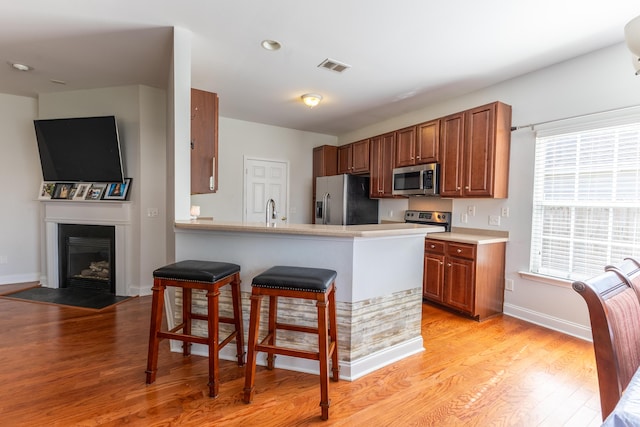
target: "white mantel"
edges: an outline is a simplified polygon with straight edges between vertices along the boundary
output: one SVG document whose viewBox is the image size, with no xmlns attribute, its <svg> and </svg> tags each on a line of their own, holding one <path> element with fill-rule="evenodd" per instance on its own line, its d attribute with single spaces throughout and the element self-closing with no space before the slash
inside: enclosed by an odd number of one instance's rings
<svg viewBox="0 0 640 427">
<path fill-rule="evenodd" d="M 58 224 L 106 225 L 115 227 L 115 237 L 116 269 L 115 273 L 116 295 L 132 295 L 132 273 L 133 269 L 131 264 L 132 244 L 131 232 L 132 218 L 132 206 L 130 202 L 108 202 L 72 201 L 64 200 L 62 201 L 44 201 L 45 242 L 46 274 L 41 279 L 42 285 L 53 288 L 59 288 L 58 245 Z"/>
</svg>

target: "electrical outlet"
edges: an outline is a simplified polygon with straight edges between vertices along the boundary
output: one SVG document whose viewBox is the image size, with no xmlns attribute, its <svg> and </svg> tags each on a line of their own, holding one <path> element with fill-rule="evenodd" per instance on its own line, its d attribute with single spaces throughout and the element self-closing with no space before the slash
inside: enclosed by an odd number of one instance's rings
<svg viewBox="0 0 640 427">
<path fill-rule="evenodd" d="M 147 216 L 150 217 L 156 217 L 159 215 L 159 211 L 158 208 L 148 208 L 147 212 Z"/>
<path fill-rule="evenodd" d="M 475 216 L 476 212 L 476 206 L 472 205 L 470 205 L 467 207 L 467 211 L 468 215 L 473 216 Z"/>
<path fill-rule="evenodd" d="M 489 218 L 489 225 L 492 226 L 499 226 L 500 224 L 500 216 L 496 215 L 490 215 Z"/>
<path fill-rule="evenodd" d="M 504 217 L 509 217 L 509 208 L 507 207 L 502 207 L 501 212 L 501 216 Z"/>
<path fill-rule="evenodd" d="M 513 291 L 514 289 L 514 283 L 513 279 L 506 279 L 505 282 L 505 289 L 509 291 Z"/>
<path fill-rule="evenodd" d="M 468 221 L 468 215 L 466 213 L 462 213 L 460 216 L 460 222 L 463 223 L 467 223 Z"/>
</svg>

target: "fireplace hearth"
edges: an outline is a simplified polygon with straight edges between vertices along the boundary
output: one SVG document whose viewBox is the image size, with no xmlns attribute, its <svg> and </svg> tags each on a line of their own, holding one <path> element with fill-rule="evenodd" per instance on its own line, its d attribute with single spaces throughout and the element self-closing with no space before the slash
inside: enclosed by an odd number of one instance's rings
<svg viewBox="0 0 640 427">
<path fill-rule="evenodd" d="M 115 267 L 115 226 L 75 224 L 58 224 L 58 256 L 59 288 L 81 288 L 101 291 L 112 294 L 116 294 Z"/>
</svg>

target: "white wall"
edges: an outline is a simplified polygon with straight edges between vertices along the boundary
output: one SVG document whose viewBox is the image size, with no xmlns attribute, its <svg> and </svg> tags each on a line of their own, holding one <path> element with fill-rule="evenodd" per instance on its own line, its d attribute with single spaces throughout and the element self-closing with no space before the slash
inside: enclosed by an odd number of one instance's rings
<svg viewBox="0 0 640 427">
<path fill-rule="evenodd" d="M 351 142 L 497 100 L 510 104 L 513 108 L 513 124 L 518 126 L 581 115 L 640 104 L 640 77 L 635 76 L 630 60 L 630 53 L 622 43 L 502 83 L 474 93 L 427 107 L 339 137 L 340 144 Z M 518 317 L 575 335 L 590 338 L 588 315 L 584 301 L 568 286 L 556 286 L 520 278 L 518 271 L 528 271 L 531 221 L 534 134 L 529 128 L 512 132 L 509 187 L 509 198 L 502 200 L 455 199 L 451 201 L 454 214 L 454 226 L 505 230 L 509 231 L 510 239 L 507 246 L 506 277 L 515 281 L 514 291 L 505 291 L 505 312 Z M 509 207 L 510 216 L 502 219 L 500 227 L 488 227 L 488 215 L 499 215 L 503 205 Z M 465 224 L 460 223 L 460 215 L 468 205 L 476 205 L 476 215 Z M 427 208 L 429 202 L 413 200 L 409 204 Z"/>
<path fill-rule="evenodd" d="M 312 207 L 312 148 L 321 145 L 336 145 L 337 137 L 314 133 L 220 117 L 219 122 L 219 165 L 218 169 L 219 191 L 214 194 L 191 196 L 192 204 L 201 206 L 201 217 L 213 217 L 218 220 L 242 221 L 244 175 L 243 170 L 244 156 L 270 160 L 288 161 L 290 168 L 289 173 L 290 183 L 288 219 L 290 223 L 311 223 Z"/>
<path fill-rule="evenodd" d="M 0 94 L 0 180 L 2 184 L 0 194 L 0 284 L 34 281 L 39 280 L 41 250 L 40 230 L 40 204 L 37 200 L 38 187 L 42 179 L 33 123 L 37 112 L 37 101 L 32 98 Z"/>
</svg>

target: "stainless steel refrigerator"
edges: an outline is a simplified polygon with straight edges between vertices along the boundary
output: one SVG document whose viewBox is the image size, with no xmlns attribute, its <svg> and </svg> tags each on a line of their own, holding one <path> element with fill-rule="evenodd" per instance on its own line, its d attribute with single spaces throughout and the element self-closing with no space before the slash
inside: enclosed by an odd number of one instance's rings
<svg viewBox="0 0 640 427">
<path fill-rule="evenodd" d="M 378 199 L 369 199 L 369 177 L 344 174 L 342 175 L 328 176 L 316 178 L 315 224 L 347 225 L 364 224 L 378 224 Z"/>
</svg>

